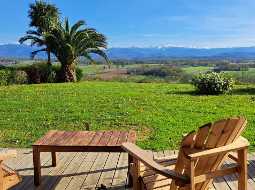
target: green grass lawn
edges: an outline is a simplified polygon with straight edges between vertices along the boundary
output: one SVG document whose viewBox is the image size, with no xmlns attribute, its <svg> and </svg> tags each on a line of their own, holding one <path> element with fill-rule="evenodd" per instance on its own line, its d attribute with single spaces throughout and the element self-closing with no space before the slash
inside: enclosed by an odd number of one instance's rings
<svg viewBox="0 0 255 190">
<path fill-rule="evenodd" d="M 87 75 L 85 74 L 95 74 L 99 72 L 101 72 L 105 69 L 103 68 L 107 66 L 105 65 L 98 65 L 93 64 L 89 65 L 80 65 L 78 66 L 82 69 L 83 73 L 83 74 Z"/>
<path fill-rule="evenodd" d="M 228 72 L 231 76 L 235 77 L 244 78 L 254 78 L 255 76 L 255 68 L 249 68 L 248 71 L 226 71 L 227 74 Z"/>
<path fill-rule="evenodd" d="M 133 129 L 137 130 L 139 138 L 138 144 L 144 148 L 157 149 L 173 149 L 177 148 L 182 135 L 198 127 L 207 122 L 226 117 L 240 115 L 245 116 L 248 120 L 248 126 L 244 134 L 251 142 L 251 149 L 255 149 L 255 86 L 237 86 L 232 95 L 210 96 L 197 96 L 192 94 L 193 87 L 189 85 L 158 83 L 151 84 L 133 83 L 101 82 L 80 82 L 82 83 L 67 84 L 17 85 L 4 87 L 0 87 L 0 126 L 1 130 L 0 137 L 0 147 L 28 147 L 38 138 L 51 129 L 74 130 L 83 130 L 85 121 L 90 124 L 92 130 L 127 129 Z"/>
<path fill-rule="evenodd" d="M 253 80 L 255 77 L 255 68 L 249 68 L 248 71 L 223 71 L 223 72 L 228 74 L 235 79 L 245 81 L 253 81 Z M 197 74 L 201 72 L 213 71 L 213 67 L 201 66 L 196 67 L 192 66 L 190 67 L 183 67 L 183 69 L 186 73 L 191 74 Z"/>
<path fill-rule="evenodd" d="M 188 67 L 183 67 L 183 69 L 186 73 L 191 74 L 197 74 L 201 72 L 203 72 L 212 71 L 213 69 L 213 67 L 201 66 L 193 67 L 195 66 L 192 66 Z"/>
</svg>

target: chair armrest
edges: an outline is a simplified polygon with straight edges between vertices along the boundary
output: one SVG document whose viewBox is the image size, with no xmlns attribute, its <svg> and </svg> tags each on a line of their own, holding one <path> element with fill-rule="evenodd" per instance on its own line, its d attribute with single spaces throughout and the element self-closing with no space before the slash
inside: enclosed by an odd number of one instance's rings
<svg viewBox="0 0 255 190">
<path fill-rule="evenodd" d="M 248 140 L 242 137 L 239 137 L 235 142 L 225 146 L 222 146 L 217 148 L 209 149 L 201 151 L 187 155 L 188 158 L 192 160 L 194 160 L 198 158 L 211 156 L 219 154 L 228 153 L 226 152 L 236 151 L 241 149 L 246 148 L 250 145 L 249 144 Z"/>
<path fill-rule="evenodd" d="M 183 183 L 188 183 L 190 182 L 190 178 L 188 176 L 182 175 L 172 170 L 170 170 L 154 161 L 152 156 L 145 151 L 139 148 L 139 147 L 132 143 L 128 143 L 128 142 L 122 144 L 122 148 L 129 154 L 136 159 L 140 161 L 146 165 L 151 168 L 158 173 L 166 177 L 180 181 Z"/>
<path fill-rule="evenodd" d="M 0 161 L 3 160 L 10 158 L 14 158 L 17 157 L 17 152 L 14 150 L 8 150 L 6 151 L 5 149 L 4 151 L 0 151 Z"/>
<path fill-rule="evenodd" d="M 170 165 L 172 165 L 176 164 L 178 155 L 170 155 L 172 156 L 158 157 L 154 157 L 153 160 L 159 163 L 162 162 L 167 161 L 171 161 Z"/>
</svg>

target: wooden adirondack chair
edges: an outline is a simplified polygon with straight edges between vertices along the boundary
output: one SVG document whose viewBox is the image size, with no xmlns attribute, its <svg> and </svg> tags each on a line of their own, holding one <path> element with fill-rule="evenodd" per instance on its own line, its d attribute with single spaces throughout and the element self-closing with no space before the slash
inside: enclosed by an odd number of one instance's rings
<svg viewBox="0 0 255 190">
<path fill-rule="evenodd" d="M 14 186 L 20 182 L 21 180 L 20 176 L 14 171 L 5 165 L 4 166 L 3 161 L 9 158 L 17 157 L 16 156 L 16 151 L 8 150 L 10 151 L 4 151 L 0 152 L 0 190 L 5 190 L 10 188 Z"/>
<path fill-rule="evenodd" d="M 131 143 L 124 143 L 123 147 L 129 154 L 129 159 L 131 162 L 129 170 L 130 182 L 134 190 L 146 189 L 148 190 L 152 189 L 185 190 L 207 190 L 211 185 L 213 178 L 230 174 L 237 173 L 239 174 L 238 181 L 238 190 L 247 190 L 247 151 L 249 143 L 246 139 L 240 136 L 245 127 L 247 122 L 245 118 L 241 117 L 231 118 L 207 124 L 199 128 L 197 132 L 192 132 L 185 136 L 182 141 L 178 156 L 174 159 L 170 159 L 154 160 L 152 155 Z M 224 161 L 228 157 L 237 163 L 230 167 L 221 167 Z M 229 154 L 237 150 L 237 157 L 232 154 Z"/>
</svg>

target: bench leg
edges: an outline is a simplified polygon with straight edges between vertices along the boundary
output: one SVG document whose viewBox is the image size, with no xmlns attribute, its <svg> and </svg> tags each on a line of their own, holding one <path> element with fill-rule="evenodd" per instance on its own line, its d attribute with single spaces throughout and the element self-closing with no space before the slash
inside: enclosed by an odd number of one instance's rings
<svg viewBox="0 0 255 190">
<path fill-rule="evenodd" d="M 133 178 L 131 174 L 130 167 L 130 165 L 133 161 L 133 157 L 132 156 L 128 154 L 128 184 L 127 182 L 128 187 L 132 187 L 133 185 Z"/>
<path fill-rule="evenodd" d="M 34 185 L 39 186 L 41 181 L 41 171 L 40 156 L 40 150 L 39 152 L 38 147 L 33 147 L 33 156 L 34 172 Z"/>
<path fill-rule="evenodd" d="M 51 152 L 52 160 L 52 167 L 56 167 L 56 152 Z"/>
</svg>

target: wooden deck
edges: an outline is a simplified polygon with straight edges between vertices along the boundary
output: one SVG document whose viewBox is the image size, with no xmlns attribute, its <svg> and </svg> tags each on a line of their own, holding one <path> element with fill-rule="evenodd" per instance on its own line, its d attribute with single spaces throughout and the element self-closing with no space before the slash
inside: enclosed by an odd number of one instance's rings
<svg viewBox="0 0 255 190">
<path fill-rule="evenodd" d="M 57 153 L 57 167 L 51 167 L 51 158 L 49 153 L 42 153 L 41 157 L 42 161 L 42 185 L 37 188 L 34 187 L 33 182 L 33 174 L 32 151 L 31 149 L 18 149 L 18 158 L 9 160 L 5 162 L 8 166 L 16 169 L 23 178 L 22 183 L 12 189 L 19 190 L 33 190 L 31 189 L 49 190 L 53 189 L 58 190 L 67 190 L 90 189 L 95 189 L 103 184 L 110 189 L 126 189 L 125 185 L 127 177 L 127 154 L 125 153 Z M 223 178 L 219 178 L 215 180 L 211 189 L 218 190 L 237 190 L 237 178 L 236 174 L 231 176 L 227 176 Z M 248 189 L 251 190 L 255 190 L 255 153 L 249 153 L 249 166 Z M 153 153 L 155 157 L 161 157 L 177 153 L 174 151 L 162 151 L 162 152 Z"/>
</svg>

